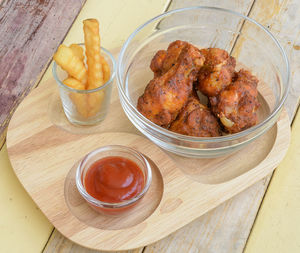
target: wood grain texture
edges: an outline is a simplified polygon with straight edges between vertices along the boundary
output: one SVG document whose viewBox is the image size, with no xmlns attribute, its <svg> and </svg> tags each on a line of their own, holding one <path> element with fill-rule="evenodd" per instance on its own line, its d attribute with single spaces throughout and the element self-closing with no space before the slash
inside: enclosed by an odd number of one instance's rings
<svg viewBox="0 0 300 253">
<path fill-rule="evenodd" d="M 196 253 L 200 252 L 211 253 L 215 253 L 242 252 L 249 234 L 249 225 L 248 221 L 255 219 L 256 213 L 248 209 L 250 204 L 253 209 L 258 209 L 260 204 L 262 194 L 264 194 L 264 189 L 261 187 L 257 187 L 261 184 L 268 185 L 268 179 L 266 178 L 239 194 L 207 213 L 197 219 L 179 230 L 160 241 L 146 247 L 144 251 L 146 253 L 168 253 L 181 252 Z M 244 210 L 249 210 L 246 214 Z"/>
<path fill-rule="evenodd" d="M 6 138 L 6 130 L 1 134 L 0 135 L 0 151 L 1 151 L 4 144 L 5 144 Z"/>
<path fill-rule="evenodd" d="M 21 0 L 11 1 L 7 0 L 1 2 L 0 9 L 0 32 L 1 36 L 0 53 L 0 134 L 4 131 L 14 110 L 31 89 L 39 80 L 49 62 L 49 60 L 69 29 L 80 10 L 85 0 L 77 0 L 63 1 L 55 0 L 31 1 Z"/>
<path fill-rule="evenodd" d="M 257 166 L 237 174 L 235 170 L 220 172 L 225 177 L 222 184 L 202 183 L 186 176 L 164 152 L 134 129 L 122 110 L 117 94 L 117 86 L 113 87 L 112 97 L 110 110 L 105 120 L 98 126 L 102 129 L 99 134 L 76 134 L 68 132 L 54 125 L 49 116 L 49 98 L 55 93 L 56 87 L 54 79 L 50 79 L 31 92 L 17 109 L 10 123 L 8 130 L 7 141 L 9 156 L 15 172 L 27 191 L 47 217 L 62 234 L 77 243 L 93 249 L 110 250 L 125 250 L 149 244 L 164 237 L 230 198 L 269 174 L 282 159 L 289 144 L 289 123 L 286 113 L 283 112 L 277 124 L 266 134 L 247 146 L 242 153 L 234 153 L 225 158 L 213 159 L 215 163 L 212 167 L 226 167 L 226 161 L 234 160 L 246 164 L 240 168 L 245 168 L 247 163 L 248 149 L 253 145 L 256 149 L 264 148 L 261 142 L 270 142 L 275 144 L 269 146 L 270 151 L 263 160 L 258 162 Z M 78 219 L 67 205 L 64 196 L 64 183 L 70 169 L 86 153 L 102 145 L 119 144 L 133 147 L 147 155 L 159 168 L 163 178 L 164 189 L 161 201 L 153 213 L 143 221 L 128 228 L 124 226 L 118 229 L 110 230 L 89 225 L 85 222 Z M 110 131 L 111 126 L 118 126 L 124 133 L 103 133 L 103 131 Z M 117 221 L 124 224 L 135 215 L 131 214 Z M 200 160 L 198 165 L 202 168 L 201 163 L 208 160 Z M 25 128 L 28 135 L 23 135 Z M 228 177 L 228 173 L 234 174 Z M 143 208 L 142 201 L 140 208 Z"/>
<path fill-rule="evenodd" d="M 72 242 L 68 239 L 66 238 L 60 233 L 55 229 L 48 243 L 43 252 L 44 253 L 57 253 L 55 252 L 64 253 L 100 253 L 100 251 L 98 250 L 94 250 L 86 248 Z M 142 247 L 141 249 L 137 249 L 128 251 L 115 251 L 115 253 L 142 253 L 143 249 Z"/>
<path fill-rule="evenodd" d="M 295 252 L 300 252 L 300 215 L 299 217 L 300 209 L 300 172 L 299 168 L 300 160 L 300 113 L 298 112 L 292 127 L 292 138 L 289 150 L 285 158 L 275 171 L 261 207 L 245 249 L 245 253 L 263 252 L 268 253 Z"/>
<path fill-rule="evenodd" d="M 250 253 L 259 251 L 276 253 L 283 252 L 297 252 L 300 250 L 299 233 L 299 207 L 297 197 L 299 193 L 298 189 L 299 181 L 296 181 L 299 173 L 297 171 L 293 172 L 297 167 L 299 158 L 298 150 L 299 142 L 299 109 L 297 119 L 295 119 L 292 130 L 293 134 L 293 140 L 287 157 L 275 172 L 258 216 L 246 247 L 245 252 Z M 270 29 L 273 34 L 278 38 L 286 50 L 290 60 L 291 74 L 291 89 L 286 104 L 291 121 L 293 120 L 299 104 L 300 88 L 299 84 L 300 78 L 300 29 L 299 31 L 300 17 L 298 14 L 300 10 L 300 4 L 298 0 L 272 1 L 263 0 L 265 1 L 257 1 L 250 15 Z"/>
<path fill-rule="evenodd" d="M 53 228 L 47 219 L 38 208 L 30 196 L 25 191 L 15 174 L 8 158 L 6 145 L 4 145 L 0 153 L 0 159 L 1 163 L 0 168 L 0 183 L 2 190 L 0 192 L 1 205 L 0 206 L 0 213 L 1 217 L 0 224 L 0 252 L 12 252 L 10 253 L 21 252 L 27 253 L 36 252 L 41 252 L 47 242 Z"/>
<path fill-rule="evenodd" d="M 299 83 L 300 77 L 300 51 L 297 45 L 300 45 L 300 28 L 299 30 L 300 17 L 298 14 L 300 11 L 300 5 L 298 0 L 280 0 L 276 1 L 264 0 L 259 0 L 254 3 L 249 16 L 268 28 L 273 35 L 277 38 L 285 50 L 289 59 L 290 63 L 291 76 L 290 79 L 291 88 L 287 99 L 285 105 L 287 111 L 292 122 L 292 120 L 299 105 L 300 87 Z M 236 48 L 239 49 L 243 41 L 237 41 Z M 243 33 L 247 34 L 247 24 L 243 28 Z"/>
</svg>

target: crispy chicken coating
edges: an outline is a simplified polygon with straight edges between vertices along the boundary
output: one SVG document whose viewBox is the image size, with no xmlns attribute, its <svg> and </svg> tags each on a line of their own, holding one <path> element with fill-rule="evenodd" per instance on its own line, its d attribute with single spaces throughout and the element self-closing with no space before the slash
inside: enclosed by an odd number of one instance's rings
<svg viewBox="0 0 300 253">
<path fill-rule="evenodd" d="M 182 134 L 191 136 L 202 137 L 211 137 L 220 136 L 221 132 L 221 128 L 220 127 L 217 119 L 212 113 L 205 105 L 201 104 L 197 96 L 198 95 L 194 95 L 189 98 L 188 102 L 176 119 L 170 126 L 169 130 Z"/>
<path fill-rule="evenodd" d="M 148 83 L 143 95 L 139 97 L 138 101 L 137 108 L 143 115 L 153 122 L 161 126 L 166 127 L 173 121 L 174 121 L 180 111 L 186 104 L 191 93 L 192 93 L 193 83 L 196 80 L 198 71 L 202 66 L 204 62 L 204 58 L 198 49 L 189 43 L 183 43 L 185 44 L 173 66 L 160 76 L 157 76 Z"/>
<path fill-rule="evenodd" d="M 160 76 L 165 73 L 173 66 L 174 66 L 183 48 L 188 45 L 188 43 L 184 41 L 177 40 L 173 42 L 168 46 L 167 50 L 160 50 L 156 53 L 151 62 L 150 67 L 153 72 L 155 77 Z"/>
<path fill-rule="evenodd" d="M 200 50 L 205 57 L 205 61 L 204 65 L 200 70 L 198 78 L 198 83 L 196 87 L 200 91 L 205 95 L 209 96 L 214 96 L 218 95 L 221 90 L 222 90 L 232 82 L 232 78 L 234 74 L 234 70 L 236 63 L 235 58 L 230 56 L 226 51 L 218 48 L 209 48 Z"/>
<path fill-rule="evenodd" d="M 225 129 L 230 133 L 236 133 L 244 130 L 256 124 L 257 122 L 257 114 L 256 112 L 259 106 L 258 97 L 257 99 L 258 93 L 257 89 L 258 79 L 254 76 L 247 70 L 241 69 L 237 74 L 236 80 L 222 91 L 221 91 L 219 95 L 215 97 L 210 97 L 210 103 L 212 107 L 212 110 L 216 116 L 220 118 L 221 123 L 223 124 Z"/>
<path fill-rule="evenodd" d="M 167 51 L 165 50 L 159 50 L 152 59 L 151 61 L 150 68 L 154 73 L 154 77 L 156 77 L 161 76 L 162 72 L 163 66 L 164 61 L 167 55 Z"/>
</svg>

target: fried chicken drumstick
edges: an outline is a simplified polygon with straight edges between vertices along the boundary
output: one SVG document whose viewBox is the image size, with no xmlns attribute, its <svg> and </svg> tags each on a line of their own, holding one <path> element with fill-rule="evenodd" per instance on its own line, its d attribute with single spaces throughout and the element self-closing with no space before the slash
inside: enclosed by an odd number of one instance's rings
<svg viewBox="0 0 300 253">
<path fill-rule="evenodd" d="M 259 106 L 257 97 L 258 95 L 257 87 L 258 81 L 250 72 L 242 69 L 237 74 L 235 71 L 236 62 L 234 57 L 230 56 L 226 51 L 218 48 L 208 48 L 199 50 L 198 48 L 184 41 L 177 40 L 171 43 L 166 50 L 160 50 L 156 53 L 151 62 L 150 67 L 154 74 L 154 78 L 147 85 L 143 95 L 139 97 L 137 107 L 140 113 L 156 124 L 169 129 L 171 131 L 190 136 L 205 137 L 221 136 L 221 126 L 227 133 L 236 133 L 244 130 L 256 124 L 257 120 L 257 110 Z M 201 92 L 203 95 L 208 97 L 209 103 L 207 107 L 201 103 L 195 89 Z"/>
<path fill-rule="evenodd" d="M 256 124 L 257 122 L 257 114 L 256 112 L 259 106 L 259 103 L 257 98 L 258 94 L 257 87 L 258 82 L 257 78 L 248 71 L 241 69 L 237 74 L 236 80 L 222 91 L 221 91 L 219 95 L 215 97 L 210 97 L 210 103 L 212 107 L 212 110 L 217 117 L 219 117 L 226 130 L 230 133 L 236 133 L 246 129 Z"/>
<path fill-rule="evenodd" d="M 205 105 L 201 104 L 196 93 L 189 98 L 188 102 L 176 119 L 170 126 L 169 130 L 182 134 L 191 136 L 204 137 L 211 137 L 220 136 L 221 130 L 217 119 Z"/>
<path fill-rule="evenodd" d="M 236 63 L 235 58 L 231 57 L 226 51 L 218 48 L 209 48 L 207 49 L 200 49 L 201 53 L 204 55 L 205 59 L 204 66 L 200 70 L 198 80 L 198 85 L 195 87 L 205 95 L 209 96 L 214 96 L 218 95 L 221 90 L 222 90 L 232 82 L 232 78 L 234 74 L 234 71 Z"/>
<path fill-rule="evenodd" d="M 151 67 L 155 74 L 155 77 L 148 84 L 143 95 L 138 100 L 137 109 L 147 118 L 158 125 L 165 127 L 169 126 L 170 123 L 175 120 L 180 111 L 186 104 L 191 93 L 192 93 L 193 83 L 196 79 L 199 70 L 202 66 L 204 62 L 204 58 L 198 49 L 192 45 L 186 42 L 174 42 L 174 44 L 180 45 L 173 55 L 166 53 L 165 59 L 158 61 L 157 59 L 157 67 L 155 68 Z"/>
<path fill-rule="evenodd" d="M 173 42 L 168 46 L 167 50 L 160 50 L 156 53 L 151 62 L 150 67 L 151 69 L 154 73 L 154 77 L 160 76 L 168 71 L 171 67 L 175 65 L 182 50 L 182 49 L 188 45 L 188 43 L 184 41 L 177 40 Z"/>
</svg>

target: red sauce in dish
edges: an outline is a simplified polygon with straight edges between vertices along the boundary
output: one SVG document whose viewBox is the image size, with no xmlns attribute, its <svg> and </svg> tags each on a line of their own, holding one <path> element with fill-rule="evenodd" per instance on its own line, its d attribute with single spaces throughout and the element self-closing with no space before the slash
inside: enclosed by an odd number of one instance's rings
<svg viewBox="0 0 300 253">
<path fill-rule="evenodd" d="M 115 203 L 130 199 L 134 197 L 141 192 L 144 187 L 145 182 L 143 173 L 136 163 L 126 158 L 122 157 L 114 156 L 110 156 L 101 159 L 92 164 L 88 170 L 85 177 L 85 188 L 88 193 L 95 198 L 101 201 L 111 203 Z"/>
</svg>

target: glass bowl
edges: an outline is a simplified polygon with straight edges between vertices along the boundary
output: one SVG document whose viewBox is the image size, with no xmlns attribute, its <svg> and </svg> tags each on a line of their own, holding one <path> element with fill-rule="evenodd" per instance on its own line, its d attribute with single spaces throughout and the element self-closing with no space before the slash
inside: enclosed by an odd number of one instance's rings
<svg viewBox="0 0 300 253">
<path fill-rule="evenodd" d="M 152 178 L 152 174 L 151 167 L 146 158 L 139 152 L 131 148 L 123 146 L 117 145 L 110 145 L 101 147 L 87 154 L 82 160 L 79 164 L 76 171 L 76 185 L 78 190 L 81 195 L 94 210 L 102 214 L 109 216 L 118 216 L 123 214 L 130 210 L 141 200 L 148 190 L 150 186 Z M 95 198 L 88 193 L 85 188 L 85 177 L 88 170 L 95 162 L 103 158 L 112 156 L 115 157 L 123 157 L 128 159 L 132 161 L 140 168 L 143 173 L 144 177 L 144 186 L 140 193 L 133 197 L 133 198 L 116 203 L 110 203 L 101 201 Z"/>
<path fill-rule="evenodd" d="M 197 6 L 169 11 L 150 20 L 136 29 L 127 40 L 121 49 L 117 66 L 117 74 L 118 88 L 121 104 L 127 116 L 134 126 L 153 142 L 162 148 L 178 155 L 197 158 L 206 157 L 214 157 L 228 154 L 238 150 L 251 142 L 271 128 L 277 121 L 288 93 L 290 73 L 288 59 L 284 50 L 274 36 L 265 28 L 254 20 L 236 12 L 219 8 Z M 147 84 L 153 78 L 153 74 L 149 67 L 152 58 L 158 50 L 165 49 L 175 40 L 184 40 L 200 48 L 215 47 L 226 50 L 236 58 L 237 64 L 236 70 L 246 68 L 256 75 L 260 81 L 258 85 L 260 108 L 258 112 L 259 122 L 254 126 L 239 133 L 215 137 L 195 137 L 178 134 L 170 131 L 155 124 L 142 115 L 136 108 L 138 97 L 142 95 Z"/>
<path fill-rule="evenodd" d="M 54 78 L 58 85 L 61 100 L 64 112 L 67 118 L 72 124 L 79 125 L 94 125 L 104 120 L 108 110 L 110 104 L 110 100 L 113 82 L 114 82 L 116 65 L 115 60 L 112 54 L 106 49 L 101 47 L 101 54 L 107 62 L 110 68 L 110 77 L 108 81 L 101 86 L 95 89 L 83 90 L 75 89 L 64 84 L 63 81 L 67 77 L 67 73 L 58 66 L 54 60 L 52 71 Z M 82 42 L 80 45 L 85 50 L 85 46 Z"/>
</svg>

